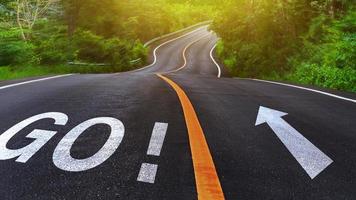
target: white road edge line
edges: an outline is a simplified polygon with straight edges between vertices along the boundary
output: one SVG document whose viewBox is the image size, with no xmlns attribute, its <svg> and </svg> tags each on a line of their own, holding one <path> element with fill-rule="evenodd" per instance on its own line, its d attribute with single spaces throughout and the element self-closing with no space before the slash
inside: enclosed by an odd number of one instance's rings
<svg viewBox="0 0 356 200">
<path fill-rule="evenodd" d="M 200 41 L 204 38 L 208 36 L 210 34 L 206 34 L 202 36 L 188 44 L 184 49 L 182 53 L 183 59 L 184 59 L 184 63 L 180 68 L 166 72 L 162 73 L 165 74 L 181 71 L 179 70 L 181 70 L 186 67 L 187 63 L 187 59 L 185 55 L 187 50 L 194 44 Z"/>
<path fill-rule="evenodd" d="M 74 74 L 64 74 L 66 75 L 61 75 L 55 76 L 39 79 L 32 80 L 18 83 L 2 86 L 1 85 L 0 90 L 13 87 L 23 85 L 32 83 L 37 82 L 53 79 L 64 77 L 70 76 Z"/>
<path fill-rule="evenodd" d="M 214 58 L 213 55 L 213 53 L 217 45 L 217 42 L 212 48 L 210 52 L 210 56 L 212 60 L 216 66 L 218 70 L 218 74 L 217 77 L 220 78 L 221 76 L 221 67 L 220 66 Z"/>
<path fill-rule="evenodd" d="M 156 64 L 157 60 L 157 55 L 156 53 L 159 48 L 165 45 L 175 41 L 179 39 L 184 37 L 201 30 L 209 26 L 207 25 L 205 26 L 204 26 L 200 28 L 194 30 L 178 37 L 172 39 L 161 44 L 154 49 L 153 53 L 154 59 L 153 63 L 152 63 L 149 65 L 142 68 L 137 69 L 130 72 L 137 72 L 148 68 L 151 67 Z"/>
<path fill-rule="evenodd" d="M 309 91 L 325 95 L 336 98 L 351 102 L 356 103 L 356 100 L 354 99 L 344 97 L 333 94 L 326 92 L 321 91 L 309 88 L 299 86 L 288 84 L 282 83 L 271 81 L 256 79 L 246 79 L 248 80 L 252 80 L 262 82 L 274 84 L 285 86 L 291 87 L 295 88 Z"/>
</svg>

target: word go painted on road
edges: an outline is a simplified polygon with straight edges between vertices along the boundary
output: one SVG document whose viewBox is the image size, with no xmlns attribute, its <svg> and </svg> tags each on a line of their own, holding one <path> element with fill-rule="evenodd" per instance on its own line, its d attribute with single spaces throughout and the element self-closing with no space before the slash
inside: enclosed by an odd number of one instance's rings
<svg viewBox="0 0 356 200">
<path fill-rule="evenodd" d="M 125 129 L 123 124 L 120 120 L 108 117 L 100 117 L 96 118 L 90 119 L 76 126 L 63 137 L 55 148 L 52 159 L 55 166 L 65 171 L 76 172 L 84 171 L 95 167 L 101 164 L 109 158 L 114 153 L 121 143 L 124 136 Z M 37 121 L 45 119 L 53 119 L 55 125 L 60 125 L 64 126 L 68 121 L 68 117 L 66 114 L 57 112 L 49 112 L 33 116 L 18 123 L 0 135 L 0 160 L 6 160 L 16 158 L 16 162 L 25 163 L 45 145 L 57 132 L 48 130 L 36 129 L 29 133 L 26 138 L 36 139 L 26 146 L 18 149 L 9 149 L 6 147 L 9 140 L 26 127 Z M 72 146 L 79 136 L 87 129 L 98 124 L 105 124 L 111 127 L 111 131 L 110 136 L 100 150 L 90 157 L 83 159 L 78 159 L 71 157 L 70 152 Z M 149 152 L 153 151 L 154 155 L 158 156 L 163 143 L 165 134 L 168 124 L 162 123 L 156 123 L 150 143 Z M 139 181 L 153 183 L 157 169 L 156 165 L 156 170 L 150 172 L 151 174 L 150 181 L 144 180 Z M 149 156 L 152 153 L 148 153 Z"/>
</svg>

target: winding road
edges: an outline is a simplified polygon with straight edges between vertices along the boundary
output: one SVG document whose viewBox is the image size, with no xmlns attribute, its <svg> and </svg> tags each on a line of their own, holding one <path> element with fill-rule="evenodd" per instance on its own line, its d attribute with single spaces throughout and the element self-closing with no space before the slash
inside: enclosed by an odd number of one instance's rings
<svg viewBox="0 0 356 200">
<path fill-rule="evenodd" d="M 225 69 L 214 58 L 214 48 L 218 39 L 205 25 L 183 35 L 172 37 L 153 45 L 152 64 L 136 71 L 114 74 L 78 74 L 50 77 L 43 77 L 0 82 L 0 199 L 138 199 L 188 199 L 211 200 L 308 199 L 356 199 L 356 94 L 303 86 L 249 79 L 231 78 Z"/>
</svg>

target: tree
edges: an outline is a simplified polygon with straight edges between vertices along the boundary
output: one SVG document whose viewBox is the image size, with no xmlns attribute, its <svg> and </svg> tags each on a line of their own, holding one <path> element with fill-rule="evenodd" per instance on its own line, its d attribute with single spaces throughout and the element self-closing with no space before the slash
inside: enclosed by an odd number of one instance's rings
<svg viewBox="0 0 356 200">
<path fill-rule="evenodd" d="M 84 0 L 62 0 L 62 3 L 64 8 L 65 18 L 67 23 L 68 29 L 68 34 L 71 38 L 77 28 L 78 24 L 78 20 L 80 16 L 80 11 L 83 6 L 88 3 Z"/>
<path fill-rule="evenodd" d="M 17 0 L 16 9 L 16 20 L 19 27 L 21 31 L 21 35 L 23 40 L 27 40 L 30 38 L 33 27 L 38 20 L 40 18 L 44 15 L 50 6 L 59 1 L 60 0 Z"/>
</svg>

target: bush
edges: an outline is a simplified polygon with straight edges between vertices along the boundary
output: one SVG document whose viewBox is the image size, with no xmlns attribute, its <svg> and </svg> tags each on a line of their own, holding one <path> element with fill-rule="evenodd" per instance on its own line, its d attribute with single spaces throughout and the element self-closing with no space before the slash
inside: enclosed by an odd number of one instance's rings
<svg viewBox="0 0 356 200">
<path fill-rule="evenodd" d="M 103 52 L 104 52 L 105 60 L 110 63 L 114 67 L 115 71 L 126 71 L 131 69 L 132 67 L 131 60 L 141 59 L 145 60 L 144 59 L 146 56 L 146 50 L 141 43 L 137 42 L 132 42 L 125 40 L 121 40 L 117 38 L 113 38 L 104 41 Z"/>
<path fill-rule="evenodd" d="M 76 56 L 77 60 L 88 62 L 101 63 L 106 63 L 112 65 L 112 71 L 124 71 L 132 68 L 130 61 L 140 58 L 144 61 L 146 54 L 146 48 L 138 41 L 134 42 L 129 40 L 123 40 L 118 38 L 114 38 L 106 39 L 102 37 L 96 35 L 88 31 L 79 30 L 75 34 L 73 39 L 75 42 Z"/>
<path fill-rule="evenodd" d="M 117 38 L 113 38 L 111 39 L 105 40 L 103 43 L 103 52 L 106 59 L 105 60 L 111 64 L 115 66 L 118 66 L 123 67 L 129 64 L 131 58 L 132 58 L 130 50 L 131 50 L 130 45 L 128 42 L 120 40 Z"/>
<path fill-rule="evenodd" d="M 10 42 L 0 42 L 0 65 L 7 65 L 26 64 L 30 64 L 37 63 L 39 59 L 38 58 L 35 54 L 35 47 L 30 43 L 23 41 L 12 41 Z"/>
<path fill-rule="evenodd" d="M 48 65 L 53 64 L 58 64 L 63 63 L 74 58 L 74 51 L 70 48 L 67 31 L 67 27 L 61 24 L 55 23 L 54 21 L 44 20 L 40 20 L 36 25 L 33 31 L 33 36 L 31 41 L 36 45 L 36 52 L 40 58 L 41 65 L 42 64 Z"/>
<path fill-rule="evenodd" d="M 35 46 L 30 43 L 21 40 L 20 33 L 19 29 L 16 28 L 0 27 L 0 66 L 5 65 L 13 65 L 26 63 L 26 64 L 39 62 L 38 61 L 38 59 L 35 55 L 35 51 L 34 53 Z"/>
<path fill-rule="evenodd" d="M 66 62 L 68 60 L 68 56 L 66 51 L 68 44 L 67 40 L 63 39 L 59 39 L 51 38 L 52 39 L 40 41 L 41 42 L 37 48 L 36 51 L 39 55 L 41 64 L 57 64 Z"/>
<path fill-rule="evenodd" d="M 298 82 L 336 89 L 352 91 L 356 91 L 356 24 L 356 12 L 350 11 L 338 19 L 332 20 L 326 16 L 322 15 L 314 19 L 310 27 L 309 31 L 304 38 L 303 47 L 300 54 L 296 55 L 290 59 L 290 64 L 294 70 L 285 78 Z"/>
<path fill-rule="evenodd" d="M 72 40 L 74 47 L 75 45 L 76 53 L 76 59 L 91 62 L 104 62 L 105 60 L 104 51 L 104 47 L 103 38 L 94 34 L 89 31 L 81 30 L 77 30 L 74 35 L 74 36 Z"/>
<path fill-rule="evenodd" d="M 333 67 L 323 66 L 319 66 L 315 64 L 303 64 L 297 67 L 295 71 L 286 77 L 290 80 L 301 83 L 306 84 L 311 84 L 319 86 L 324 87 L 341 90 L 346 90 L 356 92 L 356 70 L 348 67 L 343 69 Z"/>
<path fill-rule="evenodd" d="M 141 42 L 137 41 L 136 41 L 132 50 L 133 58 L 137 59 L 141 59 L 141 64 L 145 63 L 148 51 L 148 49 L 144 47 L 144 46 Z"/>
</svg>

